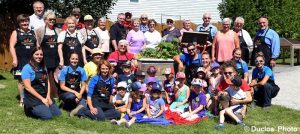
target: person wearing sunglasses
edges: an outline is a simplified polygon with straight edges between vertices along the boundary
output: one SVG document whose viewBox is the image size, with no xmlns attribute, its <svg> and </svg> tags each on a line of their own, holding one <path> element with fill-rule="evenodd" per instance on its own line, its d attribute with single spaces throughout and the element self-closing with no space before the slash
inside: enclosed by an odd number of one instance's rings
<svg viewBox="0 0 300 134">
<path fill-rule="evenodd" d="M 252 73 L 252 79 L 250 85 L 250 86 L 253 92 L 254 89 L 254 98 L 257 104 L 263 107 L 268 109 L 271 105 L 272 98 L 276 97 L 280 89 L 275 83 L 274 73 L 273 72 L 269 67 L 264 65 L 266 61 L 264 56 L 262 53 L 258 53 L 256 56 L 255 61 L 256 66 Z"/>
<path fill-rule="evenodd" d="M 207 32 L 209 35 L 207 40 L 207 44 L 200 44 L 200 46 L 205 47 L 205 51 L 209 53 L 210 55 L 211 53 L 211 45 L 215 36 L 215 35 L 218 30 L 215 26 L 211 24 L 211 14 L 209 13 L 204 13 L 202 18 L 203 22 L 202 24 L 198 25 L 195 31 L 196 32 Z"/>
<path fill-rule="evenodd" d="M 33 6 L 34 14 L 33 14 L 29 17 L 30 19 L 29 28 L 34 31 L 35 31 L 40 27 L 44 25 L 45 25 L 43 18 L 44 12 L 44 6 L 43 2 L 39 1 L 37 1 L 33 3 Z"/>
<path fill-rule="evenodd" d="M 222 74 L 220 82 L 217 86 L 216 89 L 216 93 L 217 95 L 215 99 L 217 99 L 224 91 L 225 93 L 226 88 L 228 88 L 231 84 L 231 82 L 230 81 L 236 77 L 238 73 L 236 68 L 235 65 L 236 65 L 234 61 L 230 60 L 225 62 L 220 66 Z M 242 83 L 240 87 L 246 94 L 246 98 L 242 100 L 234 99 L 233 97 L 230 101 L 230 104 L 233 105 L 242 104 L 246 104 L 252 101 L 252 97 L 250 87 L 245 80 L 242 79 Z"/>
<path fill-rule="evenodd" d="M 238 37 L 236 33 L 232 30 L 230 30 L 230 28 L 232 20 L 229 18 L 224 18 L 222 21 L 222 26 L 223 26 L 222 30 L 218 31 L 216 34 L 212 44 L 212 60 L 214 61 L 216 60 L 220 65 L 226 61 L 232 59 L 232 53 L 235 48 L 239 48 L 240 46 L 239 38 Z"/>
<path fill-rule="evenodd" d="M 188 54 L 184 53 L 179 55 L 174 56 L 173 59 L 175 62 L 174 68 L 179 70 L 175 70 L 175 72 L 180 71 L 178 72 L 182 72 L 184 71 L 187 76 L 187 82 L 190 86 L 190 84 L 193 78 L 194 74 L 194 71 L 195 73 L 197 69 L 203 65 L 202 62 L 202 58 L 201 60 L 202 55 L 196 50 L 195 45 L 191 44 L 188 44 L 187 48 L 188 52 Z M 176 67 L 178 63 L 178 68 L 176 68 Z"/>
<path fill-rule="evenodd" d="M 141 21 L 140 26 L 140 31 L 142 31 L 144 33 L 148 31 L 149 31 L 148 22 L 148 16 L 146 14 L 142 14 L 140 18 L 140 23 Z"/>
<path fill-rule="evenodd" d="M 253 49 L 251 61 L 252 65 L 255 65 L 255 57 L 256 53 L 261 52 L 264 54 L 265 58 L 265 65 L 271 68 L 271 69 L 275 66 L 276 62 L 276 60 L 279 56 L 280 52 L 280 42 L 279 35 L 273 30 L 268 27 L 269 21 L 268 23 L 268 19 L 264 16 L 262 16 L 258 19 L 259 31 L 258 29 L 254 40 L 254 49 Z"/>
<path fill-rule="evenodd" d="M 247 31 L 243 29 L 244 24 L 245 22 L 243 17 L 237 17 L 234 22 L 234 30 L 238 35 L 240 43 L 240 47 L 242 51 L 242 57 L 241 57 L 243 61 L 245 61 L 248 65 L 250 56 L 249 52 L 249 48 L 252 48 L 253 46 L 253 42 L 251 37 Z"/>
<path fill-rule="evenodd" d="M 171 42 L 175 39 L 177 38 L 180 42 L 181 39 L 181 35 L 182 37 L 180 30 L 176 28 L 175 27 L 174 25 L 175 23 L 173 19 L 170 18 L 166 20 L 167 28 L 165 28 L 162 32 L 162 38 L 163 36 L 162 40 L 166 42 Z"/>
<path fill-rule="evenodd" d="M 51 95 L 56 96 L 57 96 L 57 88 L 55 84 L 54 83 L 54 78 L 53 74 L 55 70 L 58 66 L 59 62 L 58 49 L 58 45 L 57 41 L 58 35 L 60 32 L 60 30 L 54 26 L 56 22 L 56 16 L 54 11 L 52 10 L 47 10 L 44 14 L 44 16 L 45 26 L 38 28 L 36 31 L 37 42 L 38 44 L 42 49 L 44 53 L 44 59 L 46 68 L 47 66 L 47 70 L 49 77 L 50 83 Z"/>
</svg>

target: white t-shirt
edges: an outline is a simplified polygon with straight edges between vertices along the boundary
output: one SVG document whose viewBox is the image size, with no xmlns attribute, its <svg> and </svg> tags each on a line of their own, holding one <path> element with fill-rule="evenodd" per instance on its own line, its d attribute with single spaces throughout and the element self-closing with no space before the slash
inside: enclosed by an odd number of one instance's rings
<svg viewBox="0 0 300 134">
<path fill-rule="evenodd" d="M 126 103 L 125 104 L 129 103 L 128 102 L 129 97 L 130 93 L 126 92 L 128 93 L 125 93 L 124 97 L 120 97 L 122 96 L 118 93 L 114 96 L 112 101 L 114 104 L 117 100 L 121 100 Z"/>
<path fill-rule="evenodd" d="M 158 31 L 154 30 L 155 31 L 151 32 L 148 31 L 145 33 L 144 34 L 146 41 L 146 48 L 154 48 L 161 42 L 161 38 L 162 38 L 160 33 Z"/>
<path fill-rule="evenodd" d="M 240 87 L 239 90 L 237 90 L 233 89 L 230 85 L 226 90 L 231 97 L 235 99 L 241 100 L 246 98 L 246 94 Z"/>
<path fill-rule="evenodd" d="M 32 30 L 36 31 L 36 30 L 42 26 L 46 26 L 45 25 L 43 17 L 40 17 L 34 14 L 33 14 L 29 17 L 30 19 L 29 28 Z"/>
<path fill-rule="evenodd" d="M 66 31 L 63 31 L 59 33 L 57 41 L 59 43 L 63 43 L 65 39 L 65 37 L 76 37 L 77 34 L 77 37 L 80 43 L 82 44 L 86 43 L 84 41 L 83 35 L 79 32 L 78 32 L 76 29 L 74 33 L 70 33 L 67 29 Z"/>
<path fill-rule="evenodd" d="M 110 43 L 110 38 L 108 30 L 105 29 L 104 31 L 102 30 L 98 27 L 94 28 L 94 30 L 95 31 L 97 35 L 100 40 L 101 45 L 100 49 L 101 48 L 103 52 L 110 52 L 110 48 L 109 45 L 110 47 L 109 41 Z"/>
</svg>

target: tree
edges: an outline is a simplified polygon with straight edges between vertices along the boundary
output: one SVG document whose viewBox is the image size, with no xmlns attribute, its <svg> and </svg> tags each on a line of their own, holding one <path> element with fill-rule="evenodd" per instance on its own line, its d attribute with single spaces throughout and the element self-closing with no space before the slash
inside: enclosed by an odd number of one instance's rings
<svg viewBox="0 0 300 134">
<path fill-rule="evenodd" d="M 59 14 L 57 15 L 64 18 L 68 16 L 69 16 L 71 12 L 74 7 L 77 7 L 81 9 L 81 14 L 86 15 L 88 14 L 94 16 L 92 17 L 97 18 L 102 17 L 107 15 L 115 4 L 116 4 L 117 0 L 46 0 L 46 2 L 45 2 L 49 8 L 54 10 Z"/>
<path fill-rule="evenodd" d="M 267 16 L 270 24 L 269 26 L 275 30 L 281 37 L 292 38 L 300 38 L 300 28 L 299 30 L 300 24 L 299 20 L 300 18 L 300 5 L 299 7 L 300 2 L 299 0 L 293 1 L 295 0 L 224 0 L 219 4 L 218 9 L 219 9 L 221 18 L 230 17 L 234 19 L 239 16 L 245 17 L 245 24 L 244 29 L 246 29 L 250 34 L 254 36 L 257 28 L 257 20 L 259 16 Z"/>
</svg>

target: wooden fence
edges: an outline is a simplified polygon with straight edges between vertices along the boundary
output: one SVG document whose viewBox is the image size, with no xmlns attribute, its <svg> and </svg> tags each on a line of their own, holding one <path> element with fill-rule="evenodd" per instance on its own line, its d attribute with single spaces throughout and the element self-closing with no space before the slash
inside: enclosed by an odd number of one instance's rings
<svg viewBox="0 0 300 134">
<path fill-rule="evenodd" d="M 8 18 L 3 19 L 5 20 L 0 20 L 0 70 L 10 70 L 11 68 L 12 59 L 11 55 L 9 51 L 9 40 L 11 32 L 16 28 L 13 24 L 15 23 L 11 22 L 12 19 Z M 160 32 L 167 27 L 166 26 L 165 24 L 159 24 L 156 26 L 156 30 Z M 183 22 L 179 20 L 180 21 L 175 21 L 175 27 L 179 29 L 181 29 L 183 26 Z M 108 21 L 106 26 L 108 30 L 113 23 L 113 22 Z M 192 24 L 191 26 L 193 30 L 195 30 L 197 25 L 193 23 Z M 213 25 L 216 25 L 219 30 L 221 28 L 221 24 L 219 23 L 217 23 Z M 59 22 L 63 22 L 62 18 L 57 21 Z"/>
</svg>

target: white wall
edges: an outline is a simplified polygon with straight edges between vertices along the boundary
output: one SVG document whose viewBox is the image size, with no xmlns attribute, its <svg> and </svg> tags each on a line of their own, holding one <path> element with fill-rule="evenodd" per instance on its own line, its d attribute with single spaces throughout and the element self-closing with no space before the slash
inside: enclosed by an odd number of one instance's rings
<svg viewBox="0 0 300 134">
<path fill-rule="evenodd" d="M 160 23 L 161 21 L 165 22 L 165 19 L 169 17 L 166 15 L 175 15 L 173 16 L 168 16 L 176 20 L 183 19 L 187 18 L 191 20 L 192 22 L 197 24 L 202 23 L 202 15 L 206 12 L 211 13 L 212 17 L 212 22 L 215 22 L 220 21 L 219 10 L 217 9 L 218 5 L 222 0 L 141 0 L 137 3 L 130 2 L 130 0 L 118 0 L 116 4 L 111 11 L 113 13 L 109 14 L 108 13 L 108 18 L 113 21 L 116 21 L 117 15 L 119 13 L 131 12 L 132 13 L 134 18 L 139 18 L 141 14 L 145 13 L 150 17 L 148 18 L 153 18 L 158 22 Z M 163 14 L 164 14 L 162 18 L 161 20 L 162 13 Z"/>
</svg>

